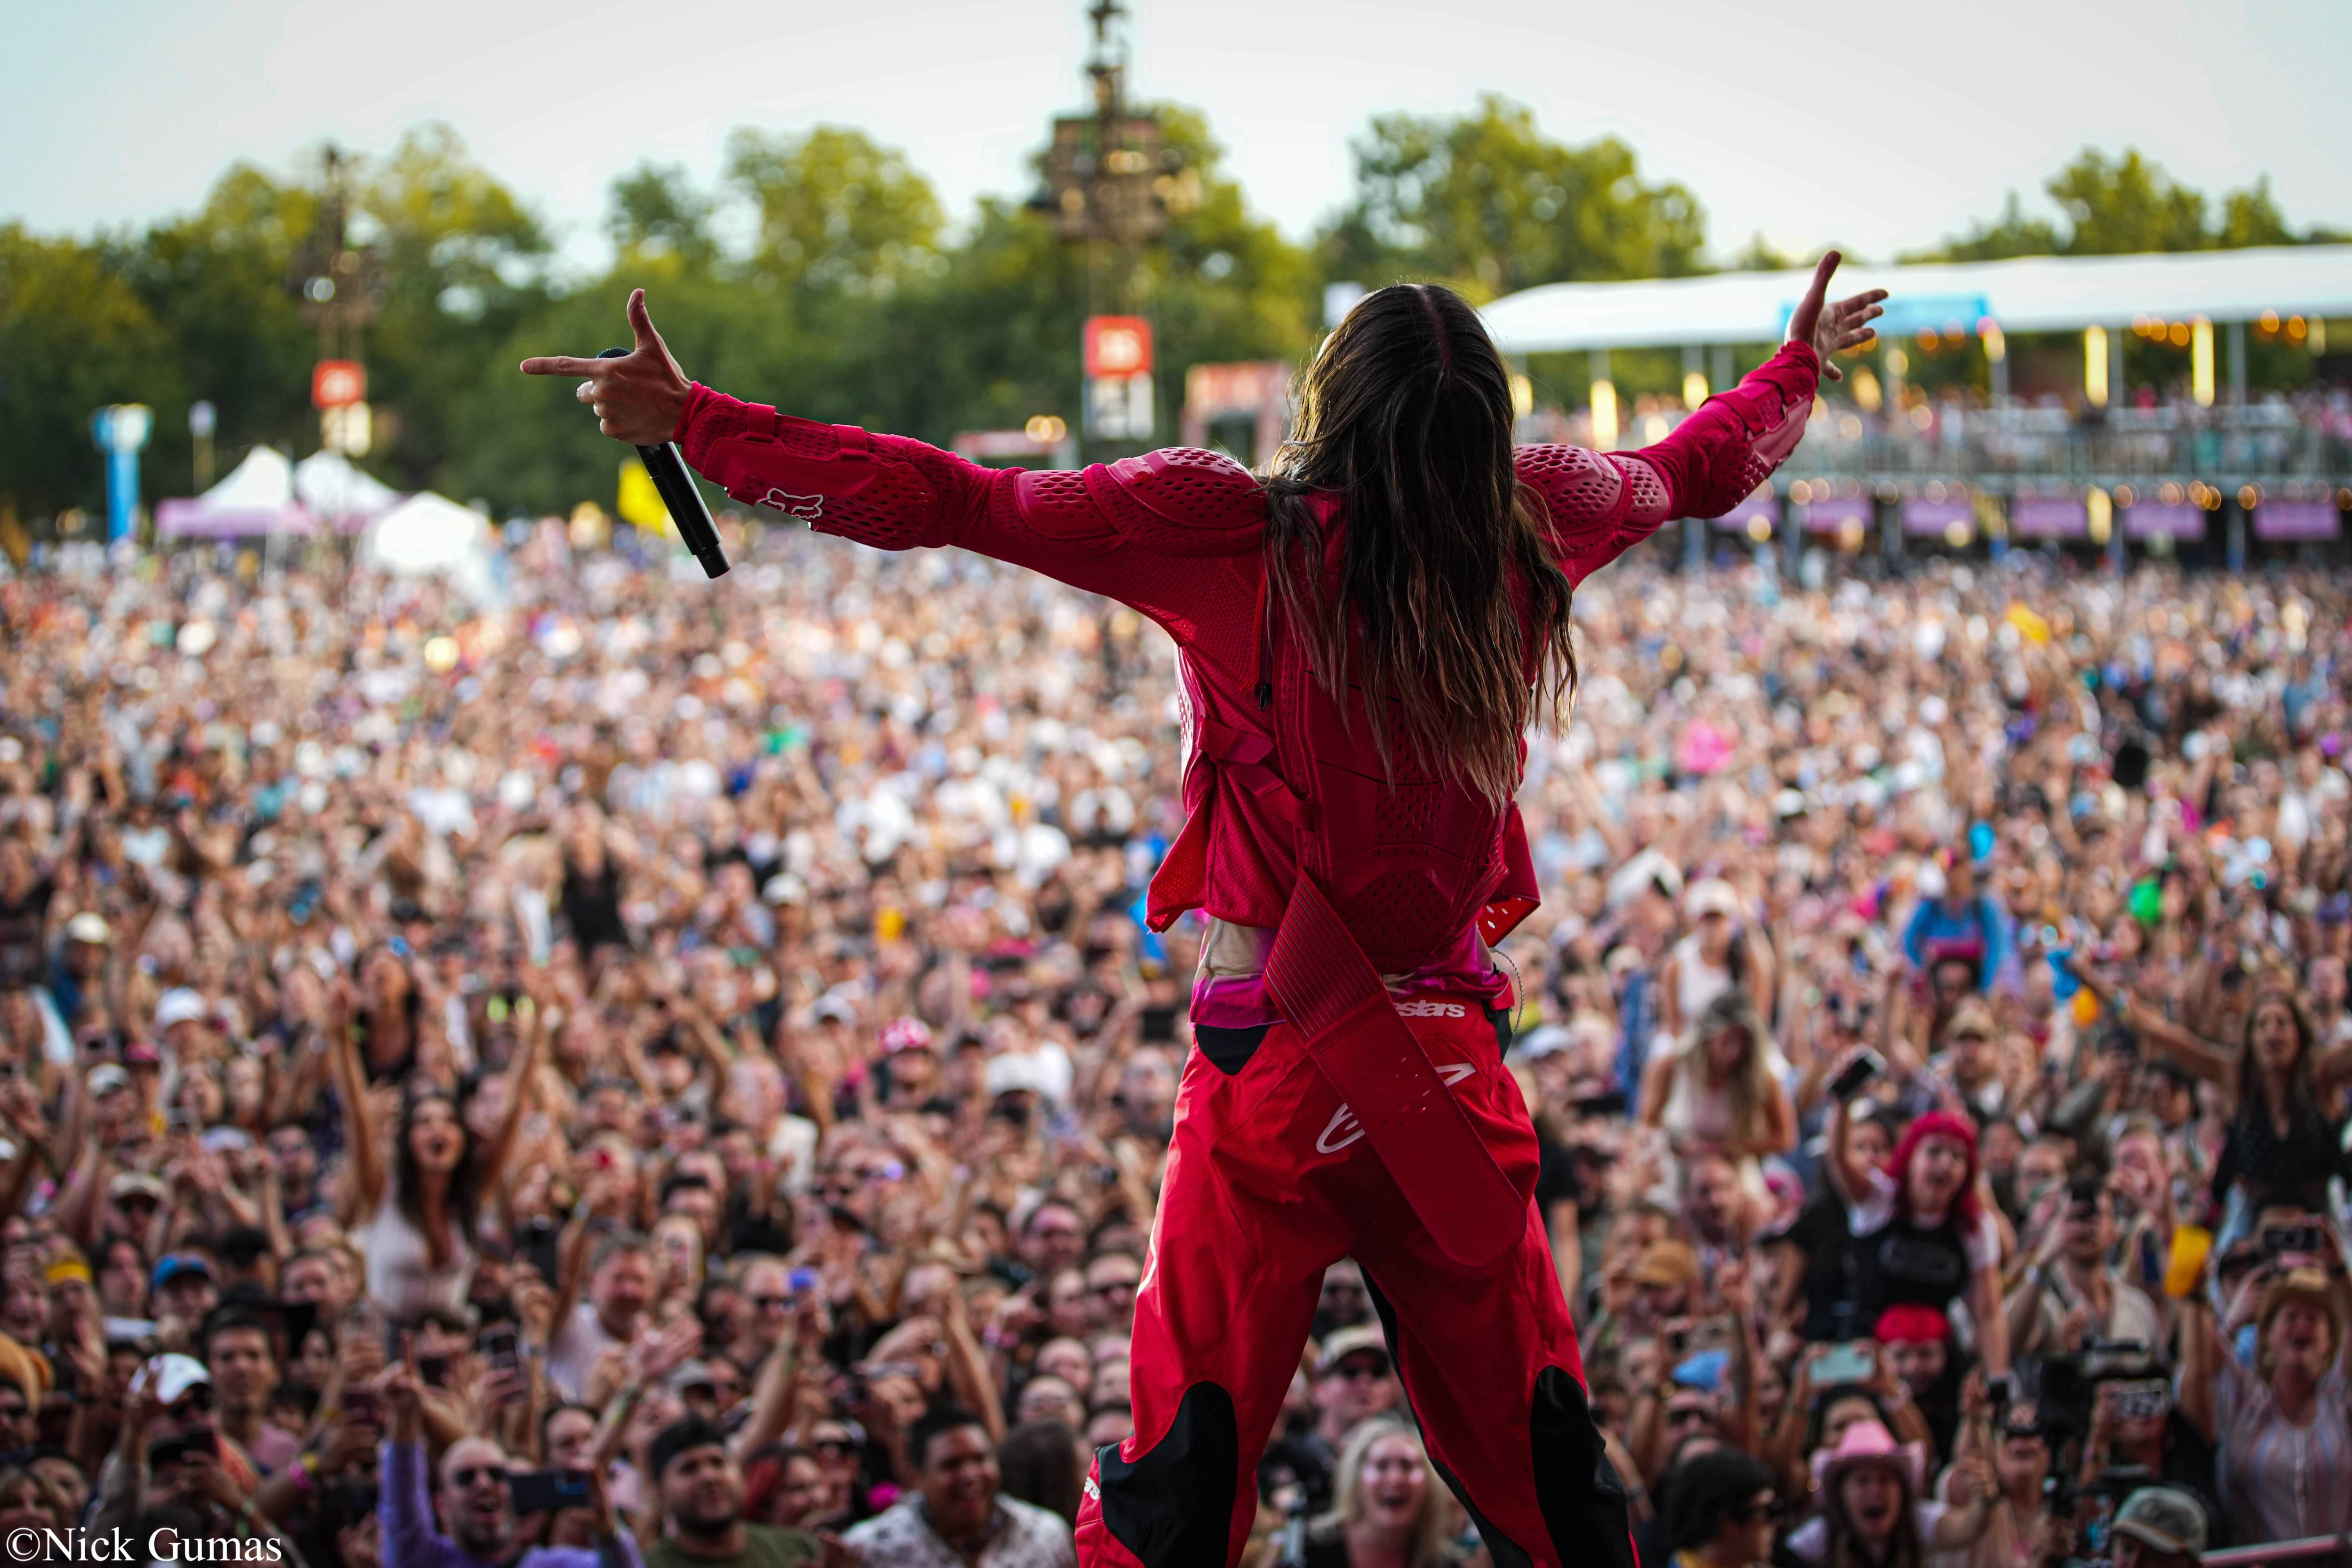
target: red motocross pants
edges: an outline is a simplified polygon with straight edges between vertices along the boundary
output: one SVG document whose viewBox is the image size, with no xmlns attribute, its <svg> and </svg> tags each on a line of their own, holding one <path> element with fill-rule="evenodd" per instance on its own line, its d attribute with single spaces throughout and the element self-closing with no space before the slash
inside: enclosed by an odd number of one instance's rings
<svg viewBox="0 0 2352 1568">
<path fill-rule="evenodd" d="M 1520 1243 L 1485 1269 L 1469 1270 L 1445 1258 L 1290 1026 L 1279 1023 L 1231 1074 L 1196 1047 L 1183 1072 L 1171 1154 L 1135 1319 L 1131 1371 L 1134 1435 L 1097 1454 L 1076 1526 L 1080 1568 L 1231 1568 L 1244 1549 L 1257 1509 L 1256 1468 L 1299 1362 L 1327 1267 L 1345 1256 L 1359 1261 L 1434 1466 L 1473 1518 L 1497 1568 L 1633 1568 L 1625 1496 L 1588 1408 L 1577 1341 L 1532 1197 L 1539 1150 L 1522 1097 L 1502 1063 L 1497 1027 L 1475 997 L 1419 996 L 1399 1010 L 1527 1206 Z"/>
</svg>

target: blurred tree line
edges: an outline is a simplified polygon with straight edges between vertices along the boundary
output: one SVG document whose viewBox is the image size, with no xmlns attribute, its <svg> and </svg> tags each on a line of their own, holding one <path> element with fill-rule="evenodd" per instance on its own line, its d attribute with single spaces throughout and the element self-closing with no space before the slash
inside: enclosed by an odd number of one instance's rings
<svg viewBox="0 0 2352 1568">
<path fill-rule="evenodd" d="M 1016 426 L 1038 413 L 1077 420 L 1080 321 L 1087 312 L 1089 258 L 1022 202 L 990 196 L 959 226 L 908 159 L 853 129 L 736 132 L 709 188 L 677 167 L 644 164 L 614 183 L 605 216 L 614 259 L 596 279 L 563 278 L 546 226 L 445 127 L 426 126 L 361 167 L 350 192 L 351 237 L 380 258 L 378 310 L 364 340 L 378 440 L 365 465 L 396 486 L 485 500 L 501 513 L 610 500 L 615 452 L 578 413 L 569 384 L 520 377 L 512 367 L 529 353 L 586 352 L 625 338 L 619 306 L 629 286 L 647 286 L 656 320 L 690 374 L 814 417 L 867 425 L 943 442 L 957 430 Z M 1155 323 L 1164 435 L 1192 363 L 1303 356 L 1318 338 L 1326 283 L 1442 279 L 1480 301 L 1542 282 L 1683 275 L 1709 269 L 1703 210 L 1681 184 L 1645 179 L 1630 147 L 1612 137 L 1572 147 L 1546 138 L 1526 108 L 1490 95 L 1461 115 L 1377 117 L 1357 144 L 1354 197 L 1303 244 L 1249 211 L 1202 116 L 1162 105 L 1163 132 L 1198 179 L 1198 193 L 1140 261 L 1132 293 Z M 100 466 L 87 428 L 90 410 L 108 402 L 143 401 L 157 416 L 142 469 L 151 499 L 190 489 L 189 404 L 213 402 L 223 472 L 257 442 L 302 456 L 318 445 L 308 377 L 320 342 L 295 291 L 327 190 L 321 161 L 286 178 L 241 163 L 224 174 L 197 211 L 136 232 L 64 239 L 0 225 L 0 503 L 30 519 L 100 500 Z M 2131 151 L 2114 160 L 2089 150 L 2051 182 L 2065 230 L 2009 208 L 1938 253 L 1958 258 L 2285 242 L 2294 238 L 2263 184 L 2209 204 Z M 1728 265 L 1782 265 L 1759 238 Z"/>
<path fill-rule="evenodd" d="M 2025 213 L 2015 191 L 2009 192 L 2000 216 L 1975 224 L 1968 233 L 1906 259 L 1928 261 L 1975 261 L 2037 255 L 2104 255 L 2186 251 L 2342 240 L 2352 237 L 2320 228 L 2295 235 L 2274 202 L 2266 175 L 2246 188 L 2225 193 L 2217 205 L 2201 193 L 2175 182 L 2161 166 L 2130 148 L 2115 157 L 2087 147 L 2046 183 L 2043 190 L 2065 219 L 2063 226 Z"/>
</svg>

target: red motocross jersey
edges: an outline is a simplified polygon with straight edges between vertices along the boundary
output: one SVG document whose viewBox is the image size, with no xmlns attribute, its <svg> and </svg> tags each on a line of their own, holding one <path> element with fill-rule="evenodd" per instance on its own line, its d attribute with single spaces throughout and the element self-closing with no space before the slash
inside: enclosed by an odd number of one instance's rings
<svg viewBox="0 0 2352 1568">
<path fill-rule="evenodd" d="M 1269 931 L 1278 924 L 1298 876 L 1308 773 L 1255 689 L 1265 679 L 1259 621 L 1265 502 L 1260 484 L 1230 458 L 1197 449 L 1169 449 L 1077 470 L 988 469 L 915 440 L 791 417 L 696 384 L 675 435 L 688 463 L 736 499 L 803 519 L 817 530 L 886 549 L 958 545 L 1123 602 L 1161 625 L 1177 644 L 1187 705 L 1184 829 L 1151 887 L 1150 922 L 1159 930 L 1194 907 L 1223 921 Z M 1602 454 L 1557 444 L 1520 447 L 1515 456 L 1519 480 L 1542 501 L 1556 557 L 1574 584 L 1674 517 L 1719 517 L 1754 490 L 1795 447 L 1814 395 L 1820 362 L 1811 345 L 1790 342 L 1735 387 L 1708 400 L 1661 441 L 1638 452 Z M 1535 906 L 1538 895 L 1515 807 L 1487 819 L 1457 887 L 1438 887 L 1407 933 L 1358 921 L 1342 892 L 1334 893 L 1366 952 L 1385 973 L 1437 959 L 1476 929 L 1491 943 Z M 1325 859 L 1343 859 L 1366 845 L 1327 844 Z M 1307 826 L 1344 838 L 1360 828 L 1338 823 Z M 1450 937 L 1431 927 L 1430 915 L 1451 923 Z"/>
</svg>

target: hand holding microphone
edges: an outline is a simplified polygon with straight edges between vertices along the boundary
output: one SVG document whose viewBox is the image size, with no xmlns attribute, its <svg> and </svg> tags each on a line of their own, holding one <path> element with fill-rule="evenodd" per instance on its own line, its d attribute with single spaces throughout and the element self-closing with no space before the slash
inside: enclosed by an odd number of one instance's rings
<svg viewBox="0 0 2352 1568">
<path fill-rule="evenodd" d="M 632 349 L 613 349 L 592 360 L 561 355 L 525 360 L 520 368 L 526 374 L 585 376 L 575 395 L 596 412 L 602 434 L 635 445 L 682 540 L 712 578 L 725 574 L 730 566 L 706 505 L 670 438 L 688 403 L 692 387 L 652 324 L 642 289 L 633 290 L 626 308 L 635 343 Z"/>
</svg>

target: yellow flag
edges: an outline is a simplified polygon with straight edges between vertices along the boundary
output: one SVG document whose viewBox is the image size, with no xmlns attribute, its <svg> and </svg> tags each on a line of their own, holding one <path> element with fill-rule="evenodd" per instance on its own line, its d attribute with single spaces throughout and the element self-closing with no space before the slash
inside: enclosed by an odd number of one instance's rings
<svg viewBox="0 0 2352 1568">
<path fill-rule="evenodd" d="M 2050 637 L 2050 627 L 2045 619 L 2021 604 L 2011 604 L 2006 618 L 2026 637 L 2036 644 L 2046 644 Z"/>
<path fill-rule="evenodd" d="M 615 510 L 622 519 L 640 529 L 675 539 L 676 531 L 659 493 L 642 461 L 633 456 L 621 461 Z"/>
</svg>

